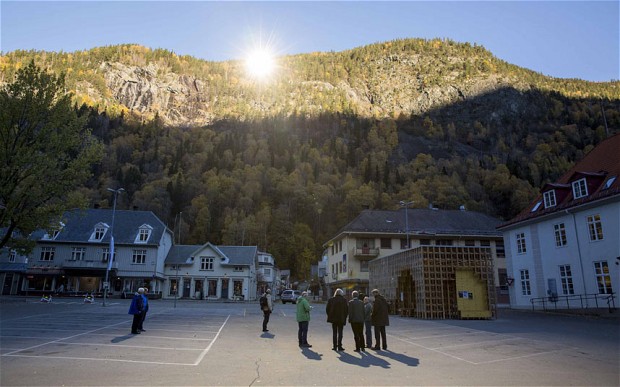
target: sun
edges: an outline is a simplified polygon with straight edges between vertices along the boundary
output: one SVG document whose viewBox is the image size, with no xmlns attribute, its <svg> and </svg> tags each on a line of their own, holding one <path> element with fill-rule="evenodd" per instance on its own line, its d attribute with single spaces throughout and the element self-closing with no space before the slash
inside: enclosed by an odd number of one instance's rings
<svg viewBox="0 0 620 387">
<path fill-rule="evenodd" d="M 262 80 L 269 78 L 275 71 L 276 67 L 276 61 L 274 56 L 267 48 L 255 48 L 246 55 L 245 63 L 246 71 L 253 77 Z"/>
</svg>

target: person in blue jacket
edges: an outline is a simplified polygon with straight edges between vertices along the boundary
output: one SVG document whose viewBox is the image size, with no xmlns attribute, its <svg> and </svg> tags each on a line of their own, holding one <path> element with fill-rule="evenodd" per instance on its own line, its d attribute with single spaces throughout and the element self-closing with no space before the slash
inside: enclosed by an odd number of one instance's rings
<svg viewBox="0 0 620 387">
<path fill-rule="evenodd" d="M 142 315 L 144 307 L 144 300 L 142 295 L 144 292 L 144 288 L 139 288 L 137 293 L 134 294 L 128 313 L 129 314 L 133 315 L 133 319 L 131 331 L 132 334 L 140 334 L 139 328 L 142 319 Z"/>
</svg>

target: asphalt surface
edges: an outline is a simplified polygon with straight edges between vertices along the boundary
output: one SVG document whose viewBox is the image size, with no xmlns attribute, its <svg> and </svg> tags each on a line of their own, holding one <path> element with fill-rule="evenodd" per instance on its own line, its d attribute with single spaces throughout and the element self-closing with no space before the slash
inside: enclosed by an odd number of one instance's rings
<svg viewBox="0 0 620 387">
<path fill-rule="evenodd" d="M 314 304 L 308 339 L 313 348 L 301 349 L 297 346 L 297 325 L 295 319 L 295 305 L 277 303 L 269 325 L 269 332 L 262 333 L 262 314 L 257 303 L 213 303 L 201 301 L 152 300 L 145 325 L 146 333 L 130 335 L 131 316 L 127 314 L 130 300 L 110 299 L 104 308 L 99 300 L 94 304 L 85 304 L 79 299 L 55 299 L 50 305 L 37 300 L 3 296 L 0 300 L 0 386 L 174 386 L 201 385 L 268 386 L 272 385 L 367 386 L 614 386 L 620 386 L 620 328 L 618 319 L 541 314 L 524 311 L 501 310 L 495 320 L 422 320 L 390 316 L 387 351 L 354 352 L 354 343 L 350 325 L 345 327 L 343 352 L 331 351 L 331 327 L 325 320 L 324 304 Z"/>
</svg>

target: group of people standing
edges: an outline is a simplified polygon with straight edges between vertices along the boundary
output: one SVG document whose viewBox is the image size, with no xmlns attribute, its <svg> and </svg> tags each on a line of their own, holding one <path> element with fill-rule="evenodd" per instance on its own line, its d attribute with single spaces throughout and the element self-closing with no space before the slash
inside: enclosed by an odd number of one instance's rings
<svg viewBox="0 0 620 387">
<path fill-rule="evenodd" d="M 143 324 L 147 313 L 149 308 L 148 301 L 148 289 L 140 287 L 132 299 L 128 313 L 129 314 L 133 315 L 133 319 L 131 331 L 132 334 L 139 334 L 146 331 L 143 328 Z"/>
<path fill-rule="evenodd" d="M 386 332 L 385 327 L 389 325 L 389 308 L 387 302 L 377 288 L 372 291 L 374 302 L 371 303 L 369 297 L 365 296 L 362 298 L 358 291 L 353 291 L 351 300 L 347 302 L 344 296 L 344 291 L 340 288 L 335 291 L 334 296 L 329 299 L 326 308 L 327 318 L 327 322 L 332 324 L 332 337 L 333 345 L 332 350 L 339 351 L 345 350 L 342 345 L 343 331 L 347 318 L 351 326 L 355 343 L 355 352 L 365 351 L 367 347 L 376 350 L 387 350 Z M 372 328 L 374 326 L 375 347 L 372 346 Z"/>
</svg>

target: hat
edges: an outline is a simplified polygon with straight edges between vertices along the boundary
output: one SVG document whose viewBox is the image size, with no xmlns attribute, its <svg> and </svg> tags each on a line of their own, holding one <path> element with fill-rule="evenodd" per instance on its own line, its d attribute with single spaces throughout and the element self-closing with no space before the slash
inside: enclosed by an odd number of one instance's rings
<svg viewBox="0 0 620 387">
<path fill-rule="evenodd" d="M 271 293 L 271 289 L 267 289 L 266 292 L 267 293 Z"/>
<path fill-rule="evenodd" d="M 144 294 L 145 289 L 141 287 L 141 288 L 138 289 L 138 293 L 142 294 L 143 292 Z"/>
<path fill-rule="evenodd" d="M 308 291 L 303 291 L 301 294 L 301 296 L 306 297 L 308 293 L 306 292 Z"/>
<path fill-rule="evenodd" d="M 372 292 L 374 294 L 380 294 L 379 290 L 377 289 L 373 289 Z"/>
</svg>

